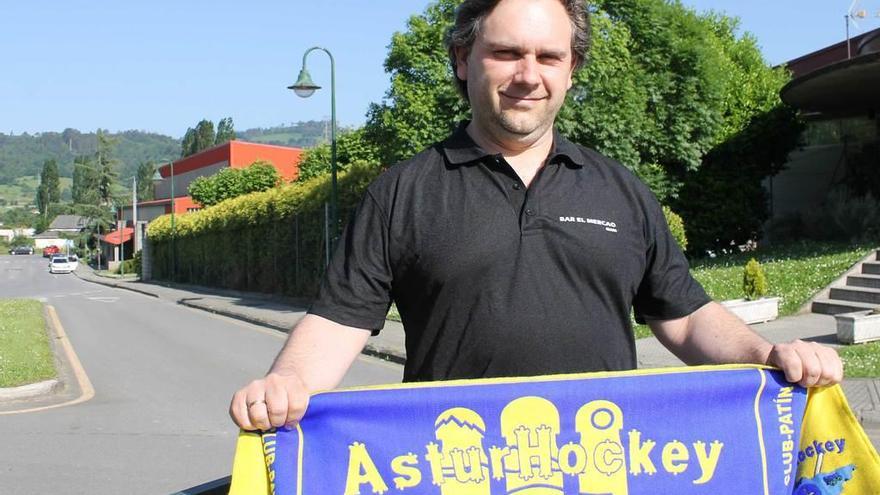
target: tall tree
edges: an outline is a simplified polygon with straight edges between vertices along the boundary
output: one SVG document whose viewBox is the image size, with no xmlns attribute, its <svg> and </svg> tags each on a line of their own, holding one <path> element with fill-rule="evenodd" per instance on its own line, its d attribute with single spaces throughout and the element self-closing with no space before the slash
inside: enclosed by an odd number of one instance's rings
<svg viewBox="0 0 880 495">
<path fill-rule="evenodd" d="M 97 134 L 98 142 L 98 147 L 96 155 L 96 168 L 98 172 L 98 193 L 101 205 L 107 205 L 111 204 L 113 197 L 112 187 L 118 176 L 116 169 L 118 162 L 113 156 L 116 140 L 99 130 Z"/>
<path fill-rule="evenodd" d="M 214 145 L 216 137 L 214 129 L 214 125 L 212 121 L 203 118 L 197 125 L 195 130 L 196 132 L 196 153 L 212 147 Z"/>
<path fill-rule="evenodd" d="M 196 131 L 192 128 L 188 128 L 182 140 L 181 149 L 181 158 L 184 158 L 193 154 L 196 152 Z"/>
<path fill-rule="evenodd" d="M 234 140 L 236 137 L 233 122 L 231 117 L 227 117 L 219 120 L 217 127 L 217 132 L 215 140 L 215 145 L 223 144 L 223 143 Z"/>
<path fill-rule="evenodd" d="M 35 200 L 36 204 L 41 216 L 45 217 L 47 213 L 49 204 L 49 198 L 48 189 L 45 183 L 42 183 L 38 186 Z"/>
<path fill-rule="evenodd" d="M 48 199 L 49 203 L 59 203 L 61 195 L 59 174 L 57 162 L 53 159 L 49 159 L 44 162 L 43 169 L 41 173 L 41 183 L 46 185 Z"/>
<path fill-rule="evenodd" d="M 100 197 L 98 193 L 99 181 L 99 172 L 96 166 L 96 162 L 93 157 L 82 155 L 74 158 L 73 181 L 71 192 L 73 201 L 76 204 L 96 205 L 100 203 Z"/>
<path fill-rule="evenodd" d="M 137 178 L 137 197 L 139 201 L 148 201 L 154 199 L 153 177 L 157 169 L 157 167 L 153 161 L 147 161 L 139 164 L 136 176 Z"/>
</svg>

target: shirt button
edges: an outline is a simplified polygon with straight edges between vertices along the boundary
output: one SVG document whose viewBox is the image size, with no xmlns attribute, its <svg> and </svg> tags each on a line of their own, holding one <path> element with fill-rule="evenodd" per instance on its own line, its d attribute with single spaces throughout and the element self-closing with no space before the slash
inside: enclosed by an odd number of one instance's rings
<svg viewBox="0 0 880 495">
<path fill-rule="evenodd" d="M 528 207 L 525 212 L 527 216 L 533 216 L 535 213 L 533 209 L 529 208 Z"/>
<path fill-rule="evenodd" d="M 522 189 L 519 183 L 514 183 L 513 185 L 513 189 L 518 190 Z"/>
</svg>

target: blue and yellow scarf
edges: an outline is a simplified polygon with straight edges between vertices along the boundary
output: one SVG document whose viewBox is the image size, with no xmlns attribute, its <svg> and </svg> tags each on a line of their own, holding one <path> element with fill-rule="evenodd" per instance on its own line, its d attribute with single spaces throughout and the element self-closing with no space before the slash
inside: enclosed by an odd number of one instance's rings
<svg viewBox="0 0 880 495">
<path fill-rule="evenodd" d="M 506 379 L 471 380 L 357 388 L 313 395 L 308 411 L 299 425 L 263 434 L 241 433 L 233 467 L 232 495 L 270 494 L 285 495 L 410 493 L 447 495 L 666 494 L 860 495 L 880 493 L 880 459 L 849 408 L 839 386 L 807 390 L 786 382 L 781 372 L 765 367 L 736 365 Z"/>
</svg>

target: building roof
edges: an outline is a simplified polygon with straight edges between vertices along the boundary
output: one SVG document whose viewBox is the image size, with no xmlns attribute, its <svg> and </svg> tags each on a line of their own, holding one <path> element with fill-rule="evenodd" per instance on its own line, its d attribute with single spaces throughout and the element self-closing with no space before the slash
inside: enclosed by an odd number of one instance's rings
<svg viewBox="0 0 880 495">
<path fill-rule="evenodd" d="M 783 101 L 801 110 L 819 112 L 824 114 L 841 116 L 875 112 L 880 108 L 880 67 L 880 52 L 862 55 L 834 63 L 808 73 L 789 82 L 781 91 Z"/>
<path fill-rule="evenodd" d="M 251 165 L 254 161 L 263 160 L 272 163 L 279 172 L 280 176 L 286 180 L 294 180 L 298 173 L 298 165 L 302 158 L 303 148 L 298 148 L 233 140 L 202 151 L 193 155 L 173 161 L 175 176 L 220 163 L 233 168 L 241 168 Z M 171 164 L 167 163 L 158 167 L 158 171 L 163 179 L 171 176 Z"/>
<path fill-rule="evenodd" d="M 52 222 L 49 227 L 49 230 L 81 230 L 85 229 L 87 225 L 87 221 L 86 217 L 75 215 L 58 215 Z"/>
<path fill-rule="evenodd" d="M 793 77 L 797 78 L 824 67 L 848 59 L 847 41 L 842 41 L 788 61 L 784 64 L 792 73 Z M 873 43 L 880 34 L 880 28 L 850 37 L 849 47 L 852 57 L 869 53 L 873 47 Z"/>
<path fill-rule="evenodd" d="M 59 232 L 52 230 L 48 230 L 34 236 L 33 235 L 33 239 L 64 239 Z"/>
<path fill-rule="evenodd" d="M 121 232 L 118 230 L 111 232 L 108 234 L 103 236 L 99 236 L 100 240 L 107 243 L 116 245 L 120 244 L 120 236 L 122 244 L 123 243 L 128 241 L 133 237 L 134 229 L 130 227 L 125 227 Z"/>
</svg>

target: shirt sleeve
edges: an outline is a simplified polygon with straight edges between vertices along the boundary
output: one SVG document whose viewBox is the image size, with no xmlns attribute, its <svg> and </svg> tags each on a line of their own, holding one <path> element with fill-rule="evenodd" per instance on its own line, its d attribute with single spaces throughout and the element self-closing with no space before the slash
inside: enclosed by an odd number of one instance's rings
<svg viewBox="0 0 880 495">
<path fill-rule="evenodd" d="M 647 219 L 649 223 L 647 228 L 649 247 L 646 253 L 646 270 L 633 303 L 637 323 L 644 323 L 648 320 L 666 320 L 685 317 L 712 300 L 703 288 L 690 274 L 688 262 L 669 229 L 659 204 L 651 197 Z"/>
<path fill-rule="evenodd" d="M 329 266 L 323 278 L 317 297 L 310 307 L 308 312 L 347 326 L 371 330 L 374 336 L 385 325 L 385 318 L 391 303 L 390 293 L 392 276 L 389 260 L 389 233 L 387 216 L 368 191 L 349 222 L 337 245 Z"/>
</svg>

